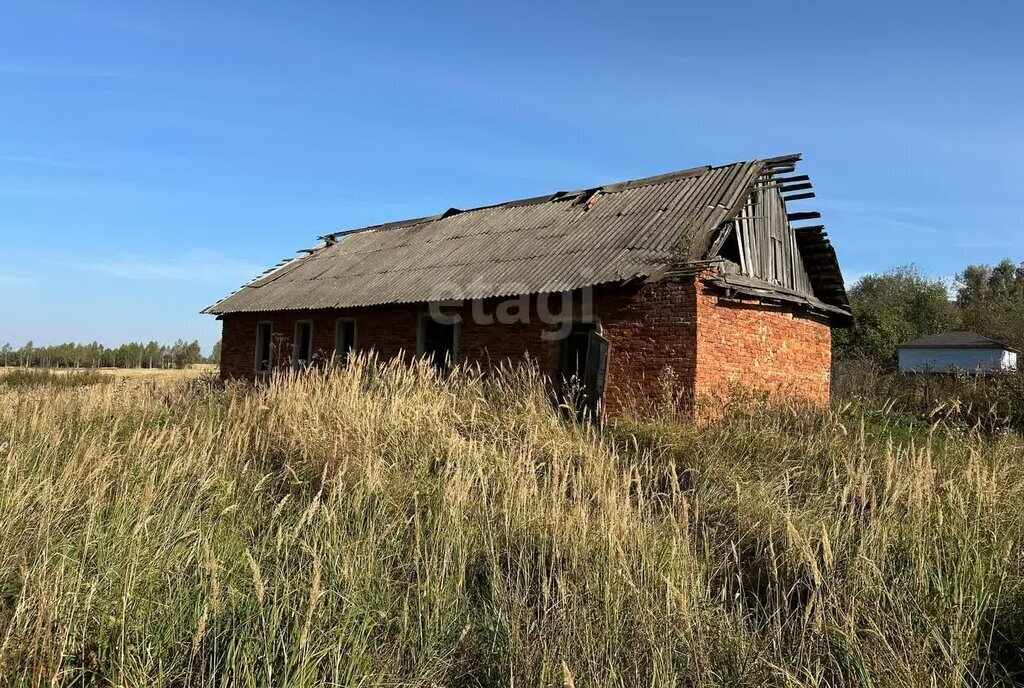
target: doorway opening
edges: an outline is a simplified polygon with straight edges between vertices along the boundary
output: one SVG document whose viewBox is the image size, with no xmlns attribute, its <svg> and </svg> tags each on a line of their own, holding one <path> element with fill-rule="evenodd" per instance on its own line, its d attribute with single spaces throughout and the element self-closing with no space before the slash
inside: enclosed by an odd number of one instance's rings
<svg viewBox="0 0 1024 688">
<path fill-rule="evenodd" d="M 312 321 L 303 320 L 296 322 L 293 343 L 293 355 L 292 359 L 293 365 L 296 370 L 305 370 L 312 364 Z"/>
<path fill-rule="evenodd" d="M 610 345 L 601 333 L 599 323 L 580 322 L 572 324 L 569 334 L 560 342 L 559 365 L 555 382 L 561 408 L 574 413 L 580 419 L 589 418 L 593 420 L 599 417 L 606 379 Z"/>
<path fill-rule="evenodd" d="M 418 354 L 429 361 L 440 371 L 448 371 L 456 361 L 458 328 L 456 322 L 440 322 L 436 320 L 429 314 L 422 314 L 419 318 L 419 324 L 417 341 L 418 345 Z"/>
</svg>

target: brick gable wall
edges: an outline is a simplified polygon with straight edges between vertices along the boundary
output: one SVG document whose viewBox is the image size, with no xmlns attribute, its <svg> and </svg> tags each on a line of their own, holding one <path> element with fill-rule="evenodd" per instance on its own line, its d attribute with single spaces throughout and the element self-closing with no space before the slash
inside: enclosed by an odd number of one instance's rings
<svg viewBox="0 0 1024 688">
<path fill-rule="evenodd" d="M 755 299 L 728 299 L 716 288 L 702 281 L 697 298 L 697 372 L 694 385 L 697 398 L 713 402 L 728 395 L 735 388 L 806 401 L 823 406 L 829 402 L 831 366 L 831 331 L 827 320 L 796 307 L 765 304 Z"/>
</svg>

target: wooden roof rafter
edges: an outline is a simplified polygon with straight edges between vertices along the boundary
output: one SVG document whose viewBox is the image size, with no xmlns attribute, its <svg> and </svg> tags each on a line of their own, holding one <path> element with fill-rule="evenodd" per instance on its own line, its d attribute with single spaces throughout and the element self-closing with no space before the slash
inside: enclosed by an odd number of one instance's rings
<svg viewBox="0 0 1024 688">
<path fill-rule="evenodd" d="M 794 231 L 799 252 L 812 283 L 816 298 L 843 313 L 849 313 L 849 302 L 837 256 L 822 224 L 803 226 L 796 224 L 821 219 L 821 213 L 817 211 L 791 210 L 789 203 L 816 198 L 809 175 L 803 174 L 794 174 L 802 157 L 799 153 L 763 160 L 757 178 L 757 185 L 778 189 L 786 210 L 786 220 Z M 729 221 L 712 246 L 713 256 L 722 249 L 731 232 L 736 231 L 734 220 L 741 209 L 737 208 L 735 213 L 729 213 Z"/>
</svg>

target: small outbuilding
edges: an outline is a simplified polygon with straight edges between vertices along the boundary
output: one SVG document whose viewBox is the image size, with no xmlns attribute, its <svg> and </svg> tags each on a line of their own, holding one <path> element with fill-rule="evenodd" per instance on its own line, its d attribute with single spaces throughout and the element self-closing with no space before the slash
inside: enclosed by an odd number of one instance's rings
<svg viewBox="0 0 1024 688">
<path fill-rule="evenodd" d="M 683 171 L 465 210 L 451 208 L 436 215 L 328 234 L 297 258 L 284 262 L 204 311 L 223 320 L 222 377 L 255 380 L 280 371 L 318 365 L 343 365 L 353 351 L 369 351 L 381 358 L 427 358 L 440 368 L 462 363 L 491 368 L 508 361 L 532 360 L 546 374 L 557 391 L 582 387 L 582 403 L 611 415 L 663 397 L 666 383 L 683 405 L 738 388 L 825 404 L 829 397 L 832 327 L 849 325 L 852 316 L 837 258 L 816 211 L 793 210 L 793 205 L 814 196 L 808 175 L 795 173 L 799 154 Z"/>
<path fill-rule="evenodd" d="M 899 349 L 899 363 L 901 371 L 945 373 L 961 371 L 973 374 L 990 374 L 995 372 L 1015 370 L 1017 366 L 1017 351 L 1009 346 L 970 331 L 950 331 L 923 337 L 901 345 Z"/>
</svg>

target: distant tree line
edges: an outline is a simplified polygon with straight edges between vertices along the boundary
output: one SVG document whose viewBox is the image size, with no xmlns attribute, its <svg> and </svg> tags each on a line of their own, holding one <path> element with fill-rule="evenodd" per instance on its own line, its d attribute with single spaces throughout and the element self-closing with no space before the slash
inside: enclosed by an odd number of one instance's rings
<svg viewBox="0 0 1024 688">
<path fill-rule="evenodd" d="M 204 358 L 198 341 L 187 342 L 180 339 L 171 345 L 162 345 L 157 342 L 141 343 L 127 343 L 111 349 L 97 342 L 87 344 L 77 343 L 68 343 L 46 346 L 36 346 L 30 341 L 16 350 L 8 343 L 0 347 L 0 366 L 71 368 L 182 368 L 198 363 L 219 361 L 220 341 L 216 344 L 210 357 Z"/>
<path fill-rule="evenodd" d="M 864 276 L 848 290 L 855 320 L 853 329 L 834 331 L 835 354 L 838 358 L 868 360 L 890 367 L 895 366 L 899 344 L 927 335 L 949 330 L 966 329 L 994 339 L 1016 349 L 1024 351 L 1024 265 L 1005 260 L 996 265 L 969 265 L 950 283 L 924 275 L 915 266 L 904 266 L 883 273 Z"/>
</svg>

